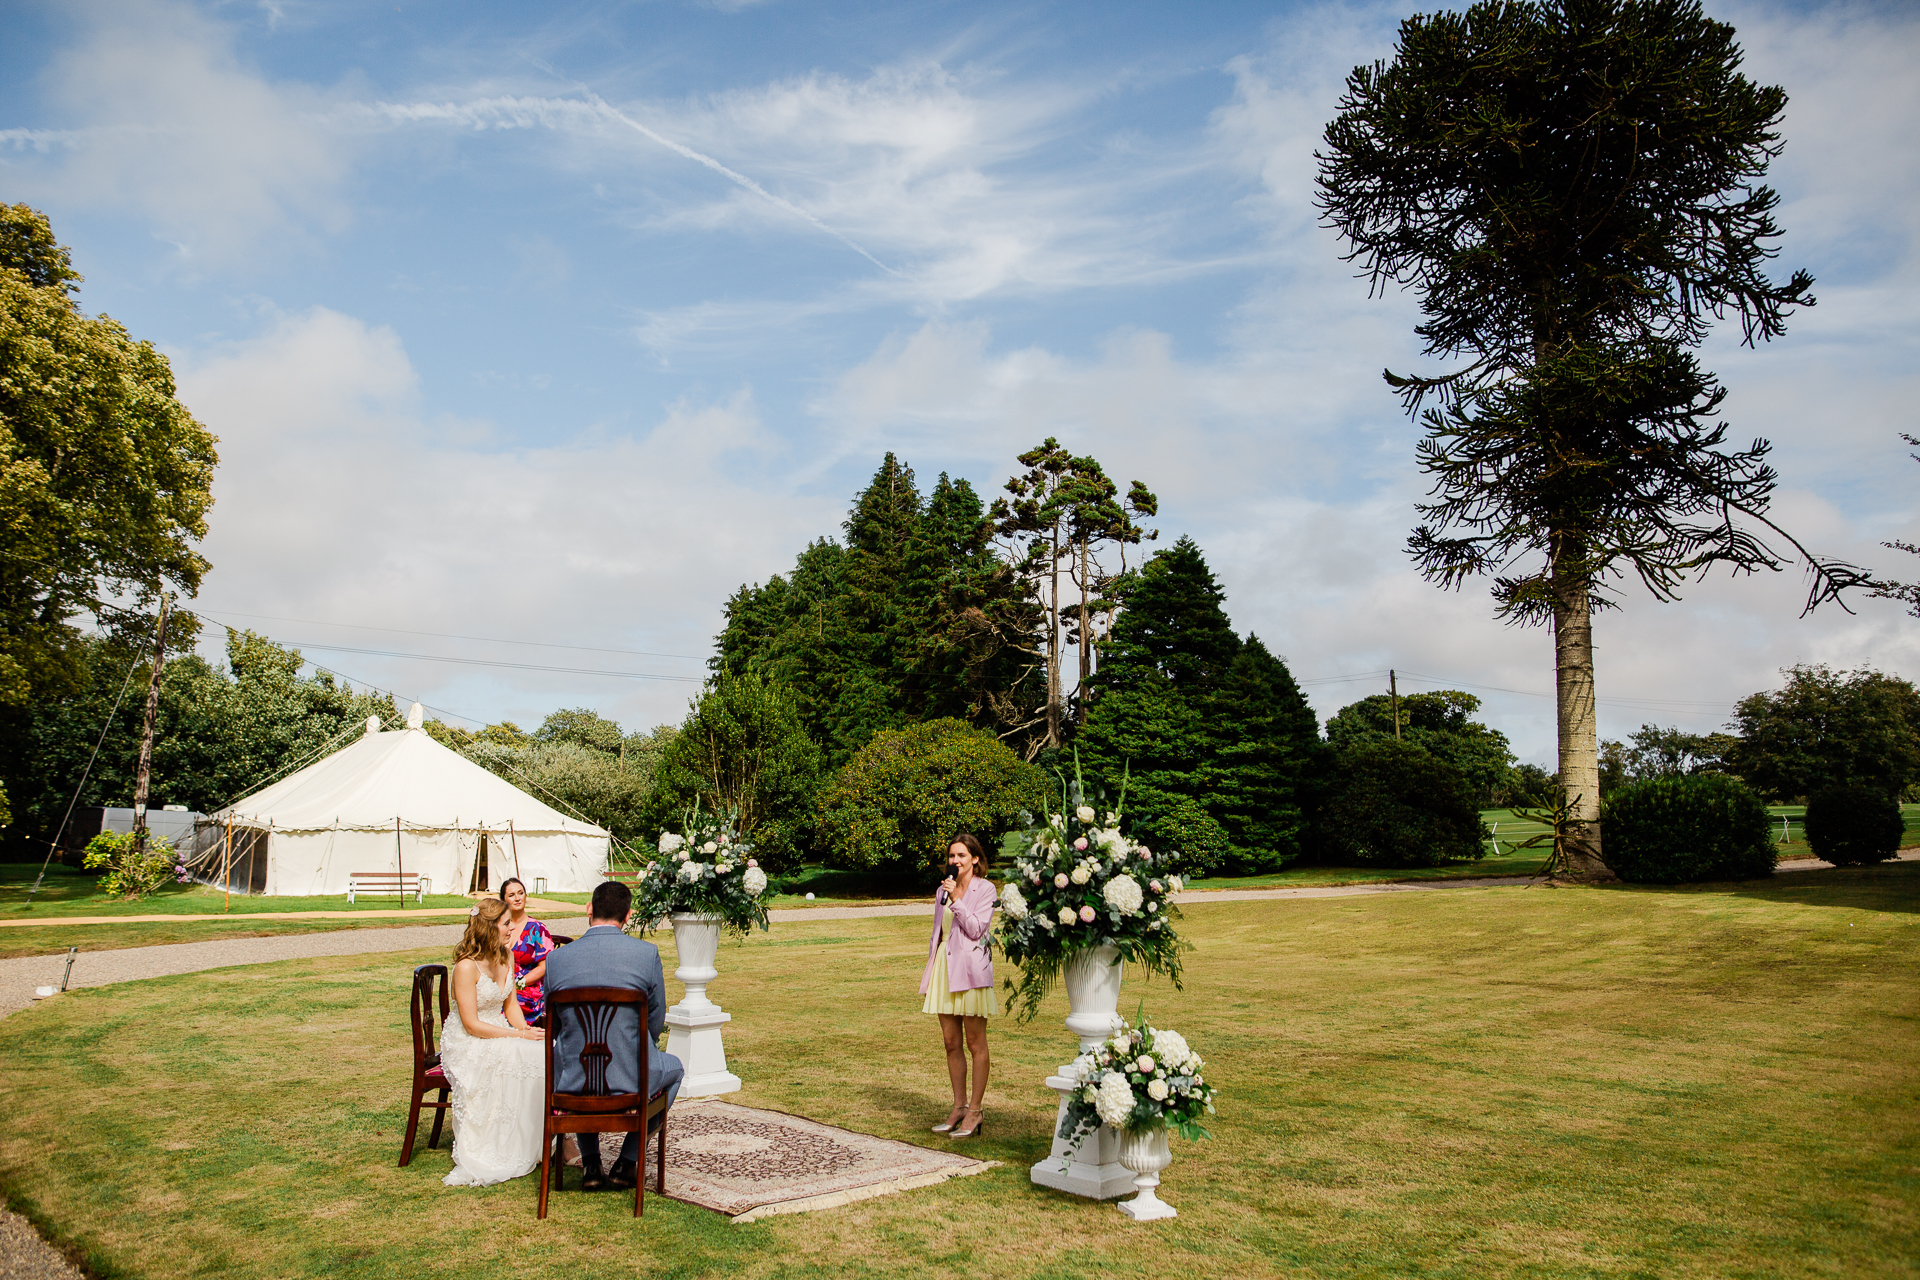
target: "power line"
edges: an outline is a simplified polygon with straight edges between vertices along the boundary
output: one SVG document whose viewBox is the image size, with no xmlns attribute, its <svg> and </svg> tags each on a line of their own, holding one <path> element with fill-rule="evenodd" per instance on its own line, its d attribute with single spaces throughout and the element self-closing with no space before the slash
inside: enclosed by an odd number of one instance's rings
<svg viewBox="0 0 1920 1280">
<path fill-rule="evenodd" d="M 346 624 L 324 620 L 304 619 L 249 613 L 199 609 L 195 611 L 211 617 L 232 617 L 287 622 L 437 638 L 594 652 L 700 661 L 706 660 L 702 656 L 531 641 L 430 632 L 355 624 Z"/>
<path fill-rule="evenodd" d="M 396 651 L 391 651 L 286 640 L 274 642 L 290 648 L 307 649 L 466 665 L 617 678 L 702 684 L 701 677 L 591 669 Z"/>
</svg>

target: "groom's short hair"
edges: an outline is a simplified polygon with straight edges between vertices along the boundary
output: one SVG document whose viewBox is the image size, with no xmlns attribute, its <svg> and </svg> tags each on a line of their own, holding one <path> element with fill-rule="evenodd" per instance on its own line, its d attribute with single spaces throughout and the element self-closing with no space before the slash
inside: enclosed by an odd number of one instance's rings
<svg viewBox="0 0 1920 1280">
<path fill-rule="evenodd" d="M 594 919 L 606 921 L 624 922 L 631 908 L 632 892 L 628 885 L 615 881 L 607 881 L 598 885 L 593 891 L 590 906 L 590 914 Z"/>
</svg>

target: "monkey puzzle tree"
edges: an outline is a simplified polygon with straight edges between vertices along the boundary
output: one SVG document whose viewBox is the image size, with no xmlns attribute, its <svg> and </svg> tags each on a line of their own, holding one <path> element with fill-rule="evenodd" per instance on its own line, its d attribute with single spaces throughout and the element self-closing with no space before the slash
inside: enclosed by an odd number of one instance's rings
<svg viewBox="0 0 1920 1280">
<path fill-rule="evenodd" d="M 1777 153 L 1785 92 L 1746 80 L 1732 27 L 1707 19 L 1696 0 L 1545 0 L 1489 3 L 1403 21 L 1394 61 L 1354 69 L 1319 159 L 1319 207 L 1374 287 L 1412 286 L 1420 297 L 1425 353 L 1466 363 L 1438 377 L 1386 376 L 1427 430 L 1419 458 L 1434 485 L 1408 546 L 1425 575 L 1447 587 L 1489 573 L 1502 617 L 1554 627 L 1563 817 L 1558 848 L 1573 877 L 1608 877 L 1602 855 L 1591 614 L 1629 569 L 1661 600 L 1716 563 L 1749 573 L 1798 555 L 1812 572 L 1808 609 L 1868 580 L 1855 567 L 1816 558 L 1765 516 L 1775 482 L 1766 441 L 1726 452 L 1726 425 L 1712 420 L 1726 393 L 1690 354 L 1716 319 L 1737 313 L 1747 343 L 1778 336 L 1792 307 L 1813 304 L 1805 271 L 1777 285 L 1767 277 L 1777 195 L 1758 182 Z"/>
</svg>

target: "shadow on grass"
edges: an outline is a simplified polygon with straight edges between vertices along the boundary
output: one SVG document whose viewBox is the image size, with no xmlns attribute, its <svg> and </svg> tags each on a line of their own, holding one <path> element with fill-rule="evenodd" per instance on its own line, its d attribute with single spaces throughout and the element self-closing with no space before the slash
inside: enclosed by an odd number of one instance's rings
<svg viewBox="0 0 1920 1280">
<path fill-rule="evenodd" d="M 1906 861 L 1859 867 L 1776 872 L 1770 879 L 1692 884 L 1621 884 L 1593 886 L 1603 892 L 1726 895 L 1742 899 L 1868 911 L 1920 914 L 1920 862 Z"/>
</svg>

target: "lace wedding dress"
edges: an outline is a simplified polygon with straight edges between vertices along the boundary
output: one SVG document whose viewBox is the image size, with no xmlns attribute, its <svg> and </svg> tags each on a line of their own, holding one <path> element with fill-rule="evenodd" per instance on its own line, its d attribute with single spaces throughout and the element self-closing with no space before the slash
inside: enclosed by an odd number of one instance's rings
<svg viewBox="0 0 1920 1280">
<path fill-rule="evenodd" d="M 449 1015 L 442 1036 L 442 1065 L 450 1082 L 454 1169 L 443 1180 L 448 1185 L 487 1185 L 527 1175 L 538 1163 L 543 1132 L 541 1113 L 545 1084 L 545 1046 L 541 1040 L 518 1038 L 474 1037 L 467 1033 L 457 1009 Z M 476 1007 L 481 1021 L 502 1028 L 510 1027 L 502 1007 L 512 994 L 483 969 L 476 983 Z"/>
</svg>

